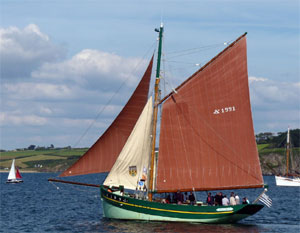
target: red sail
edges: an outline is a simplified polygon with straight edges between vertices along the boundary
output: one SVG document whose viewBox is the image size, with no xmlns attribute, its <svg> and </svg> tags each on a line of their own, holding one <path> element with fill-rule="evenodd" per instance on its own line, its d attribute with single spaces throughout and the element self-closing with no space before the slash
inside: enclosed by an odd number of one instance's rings
<svg viewBox="0 0 300 233">
<path fill-rule="evenodd" d="M 163 103 L 157 173 L 156 188 L 157 192 L 164 192 L 180 190 L 210 190 L 244 188 L 263 187 L 263 181 L 254 134 L 251 112 L 248 83 L 247 64 L 246 37 L 243 35 L 198 71 L 172 93 L 167 100 Z"/>
<path fill-rule="evenodd" d="M 22 179 L 22 177 L 19 172 L 18 167 L 16 170 L 16 178 L 18 179 Z"/>
<path fill-rule="evenodd" d="M 60 177 L 82 175 L 94 173 L 107 172 L 110 170 L 123 147 L 143 109 L 147 101 L 153 62 L 153 56 L 144 75 L 136 89 L 127 103 L 117 117 L 109 127 L 90 149 L 76 162 L 69 168 L 60 175 Z"/>
</svg>

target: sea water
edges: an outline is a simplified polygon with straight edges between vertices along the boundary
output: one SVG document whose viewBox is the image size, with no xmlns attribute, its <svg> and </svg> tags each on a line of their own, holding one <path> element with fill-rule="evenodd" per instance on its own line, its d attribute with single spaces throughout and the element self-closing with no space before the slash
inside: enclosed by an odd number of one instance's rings
<svg viewBox="0 0 300 233">
<path fill-rule="evenodd" d="M 236 224 L 224 224 L 220 225 L 187 223 L 157 222 L 131 221 L 110 220 L 103 217 L 102 209 L 102 205 L 98 188 L 72 185 L 59 183 L 50 183 L 46 180 L 52 177 L 57 177 L 58 173 L 22 173 L 23 177 L 24 183 L 18 184 L 6 184 L 7 173 L 0 173 L 0 205 L 0 232 L 14 233 L 15 232 L 139 232 L 240 232 L 300 232 L 300 187 L 276 187 L 274 176 L 265 176 L 264 179 L 269 186 L 268 196 L 272 199 L 273 205 L 271 208 L 265 207 L 261 211 L 250 217 L 243 220 Z M 70 177 L 69 180 L 74 180 L 81 182 L 96 184 L 101 184 L 106 176 L 103 174 L 78 177 Z M 257 196 L 262 192 L 262 188 L 250 190 L 236 190 L 241 199 L 246 196 L 250 201 L 254 201 Z M 196 194 L 199 201 L 204 201 L 206 197 L 206 192 Z M 231 191 L 223 191 L 228 197 Z"/>
</svg>

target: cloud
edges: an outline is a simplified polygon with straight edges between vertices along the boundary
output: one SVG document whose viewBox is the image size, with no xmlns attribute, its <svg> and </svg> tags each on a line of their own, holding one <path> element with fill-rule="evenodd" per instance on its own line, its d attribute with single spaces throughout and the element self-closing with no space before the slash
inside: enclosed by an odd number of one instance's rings
<svg viewBox="0 0 300 233">
<path fill-rule="evenodd" d="M 256 82 L 264 82 L 269 80 L 265 78 L 263 78 L 253 77 L 249 77 L 249 83 L 252 84 Z"/>
<path fill-rule="evenodd" d="M 53 109 L 52 111 L 51 109 L 47 107 L 42 106 L 39 108 L 39 112 L 42 114 L 50 115 L 53 113 Z"/>
<path fill-rule="evenodd" d="M 80 52 L 69 59 L 61 62 L 53 63 L 46 62 L 36 70 L 32 72 L 32 77 L 38 79 L 55 80 L 59 82 L 66 82 L 73 83 L 89 88 L 103 88 L 107 85 L 110 85 L 118 82 L 119 83 L 126 81 L 131 85 L 136 84 L 137 80 L 136 72 L 141 72 L 141 68 L 146 64 L 143 60 L 136 58 L 124 58 L 115 54 L 108 53 L 96 50 L 86 49 Z"/>
<path fill-rule="evenodd" d="M 280 82 L 264 78 L 253 77 L 249 77 L 250 91 L 251 102 L 254 122 L 255 130 L 257 133 L 263 131 L 278 132 L 285 129 L 289 126 L 292 128 L 300 128 L 300 106 L 299 102 L 300 96 L 300 82 Z"/>
<path fill-rule="evenodd" d="M 68 86 L 64 85 L 58 85 L 46 83 L 40 83 L 24 82 L 21 82 L 17 83 L 7 83 L 3 84 L 2 90 L 4 94 L 6 94 L 8 99 L 25 100 L 31 100 L 52 99 L 66 99 L 71 97 L 75 94 L 74 93 Z"/>
<path fill-rule="evenodd" d="M 62 46 L 58 46 L 52 43 L 48 35 L 41 32 L 37 25 L 31 24 L 22 29 L 16 27 L 0 28 L 0 51 L 1 57 L 0 61 L 1 71 L 1 77 L 5 79 L 20 78 L 28 77 L 28 76 L 32 71 L 34 69 L 45 62 L 52 62 L 57 61 L 65 57 L 66 50 Z"/>
<path fill-rule="evenodd" d="M 28 115 L 18 114 L 10 112 L 1 112 L 0 115 L 0 124 L 1 126 L 8 125 L 14 125 L 21 126 L 25 125 L 38 126 L 44 125 L 47 123 L 47 119 L 46 118 L 35 115 Z"/>
<path fill-rule="evenodd" d="M 276 110 L 275 109 L 279 110 L 283 108 L 295 109 L 299 109 L 300 87 L 300 82 L 281 82 L 270 80 L 266 78 L 249 77 L 250 90 L 251 98 L 252 105 L 257 108 L 270 109 Z"/>
</svg>

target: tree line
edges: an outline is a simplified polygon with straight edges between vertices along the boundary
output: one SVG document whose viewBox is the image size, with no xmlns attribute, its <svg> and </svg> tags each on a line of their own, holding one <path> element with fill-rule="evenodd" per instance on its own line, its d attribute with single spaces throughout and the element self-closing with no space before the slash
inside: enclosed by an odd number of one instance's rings
<svg viewBox="0 0 300 233">
<path fill-rule="evenodd" d="M 285 132 L 280 132 L 276 134 L 270 132 L 260 133 L 256 135 L 256 140 L 257 144 L 270 144 L 270 147 L 277 148 L 279 148 L 286 147 L 287 139 L 287 131 Z M 290 138 L 291 146 L 294 147 L 300 147 L 300 129 L 293 129 L 295 130 L 290 130 Z"/>
</svg>

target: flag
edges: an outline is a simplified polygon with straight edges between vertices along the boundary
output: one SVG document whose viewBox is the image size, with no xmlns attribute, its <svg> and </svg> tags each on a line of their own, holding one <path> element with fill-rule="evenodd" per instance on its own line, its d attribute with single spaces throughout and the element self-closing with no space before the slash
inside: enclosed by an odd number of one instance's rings
<svg viewBox="0 0 300 233">
<path fill-rule="evenodd" d="M 272 205 L 272 201 L 270 197 L 269 199 L 269 196 L 264 193 L 259 197 L 259 201 L 260 201 L 266 205 L 266 206 L 270 208 Z"/>
</svg>

